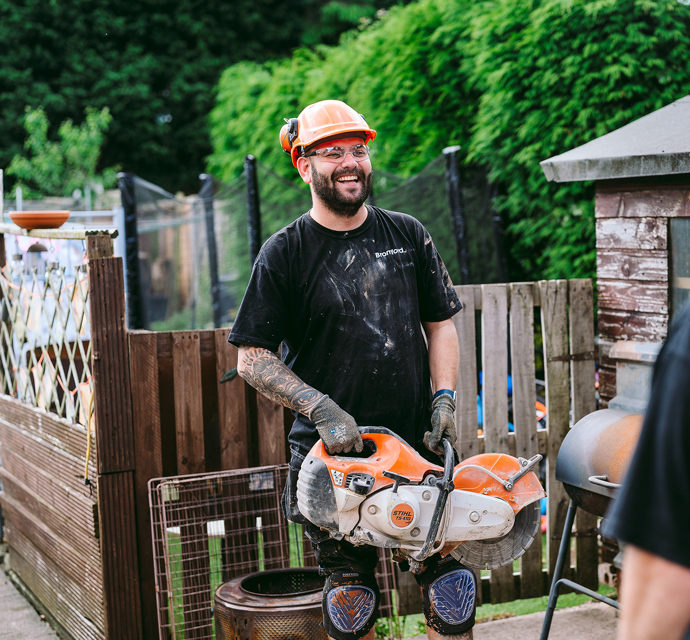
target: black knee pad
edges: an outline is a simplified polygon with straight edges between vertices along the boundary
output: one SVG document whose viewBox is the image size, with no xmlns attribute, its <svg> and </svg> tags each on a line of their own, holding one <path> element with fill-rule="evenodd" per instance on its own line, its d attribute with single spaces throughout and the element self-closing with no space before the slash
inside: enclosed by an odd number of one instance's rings
<svg viewBox="0 0 690 640">
<path fill-rule="evenodd" d="M 442 635 L 451 635 L 464 633 L 475 625 L 476 579 L 474 573 L 450 555 L 443 558 L 436 556 L 431 559 L 426 569 L 419 577 L 418 582 L 422 588 L 425 618 L 428 625 Z"/>
<path fill-rule="evenodd" d="M 380 594 L 374 575 L 343 571 L 336 571 L 328 576 L 324 587 L 322 604 L 323 616 L 323 625 L 328 635 L 336 640 L 356 640 L 366 635 L 374 625 L 377 619 Z"/>
</svg>

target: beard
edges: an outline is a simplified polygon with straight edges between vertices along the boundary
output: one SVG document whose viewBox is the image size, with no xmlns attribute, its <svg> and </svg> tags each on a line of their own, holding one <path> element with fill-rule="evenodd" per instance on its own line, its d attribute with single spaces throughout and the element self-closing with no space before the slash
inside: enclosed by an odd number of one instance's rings
<svg viewBox="0 0 690 640">
<path fill-rule="evenodd" d="M 344 218 L 350 218 L 355 216 L 361 207 L 371 194 L 373 179 L 373 171 L 366 175 L 359 165 L 355 169 L 334 171 L 330 176 L 320 173 L 316 168 L 315 163 L 312 163 L 312 185 L 316 196 L 335 214 Z M 356 175 L 362 187 L 359 193 L 349 194 L 343 194 L 338 190 L 336 179 L 344 175 Z"/>
</svg>

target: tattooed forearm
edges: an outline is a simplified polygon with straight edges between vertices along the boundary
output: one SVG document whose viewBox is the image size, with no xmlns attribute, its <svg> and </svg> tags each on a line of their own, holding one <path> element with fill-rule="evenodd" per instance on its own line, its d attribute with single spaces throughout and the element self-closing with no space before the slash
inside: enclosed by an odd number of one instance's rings
<svg viewBox="0 0 690 640">
<path fill-rule="evenodd" d="M 240 347 L 238 361 L 238 374 L 260 392 L 272 400 L 298 412 L 308 416 L 312 408 L 323 394 L 306 384 L 296 375 L 273 353 L 267 349 L 255 347 Z"/>
</svg>

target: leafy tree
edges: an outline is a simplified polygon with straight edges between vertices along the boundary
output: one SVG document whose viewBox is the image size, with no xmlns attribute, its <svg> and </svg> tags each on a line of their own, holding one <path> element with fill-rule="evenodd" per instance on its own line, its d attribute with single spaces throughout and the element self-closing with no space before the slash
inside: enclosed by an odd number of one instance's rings
<svg viewBox="0 0 690 640">
<path fill-rule="evenodd" d="M 467 168 L 486 167 L 500 194 L 496 202 L 507 229 L 512 279 L 594 276 L 595 268 L 593 204 L 593 183 L 548 184 L 538 162 L 592 140 L 687 94 L 690 89 L 690 7 L 673 0 L 513 0 L 469 2 L 465 0 L 428 0 L 395 8 L 372 26 L 344 36 L 338 46 L 298 50 L 288 60 L 264 64 L 246 63 L 228 68 L 222 75 L 211 120 L 214 150 L 209 169 L 227 181 L 240 174 L 243 155 L 249 151 L 290 179 L 297 179 L 289 161 L 278 148 L 277 136 L 283 118 L 294 116 L 307 104 L 325 98 L 341 98 L 365 115 L 380 136 L 373 142 L 375 168 L 410 175 L 420 170 L 448 144 L 461 144 Z"/>
<path fill-rule="evenodd" d="M 289 54 L 300 43 L 336 42 L 341 31 L 359 24 L 360 18 L 371 19 L 379 8 L 387 6 L 392 0 L 325 1 L 237 0 L 229 2 L 190 0 L 142 0 L 138 2 L 73 0 L 50 1 L 38 0 L 0 0 L 0 40 L 3 44 L 3 63 L 0 67 L 0 167 L 5 167 L 21 149 L 24 136 L 22 123 L 25 107 L 43 108 L 50 122 L 58 123 L 70 118 L 79 125 L 87 105 L 99 109 L 108 107 L 113 118 L 106 140 L 101 161 L 103 166 L 117 164 L 176 193 L 180 189 L 193 192 L 198 189 L 198 175 L 204 168 L 204 158 L 211 152 L 207 118 L 213 104 L 213 89 L 224 67 L 242 60 L 264 60 Z M 49 128 L 48 139 L 54 139 L 57 132 Z"/>
<path fill-rule="evenodd" d="M 24 146 L 29 156 L 16 155 L 12 160 L 7 170 L 8 175 L 16 176 L 18 185 L 22 187 L 26 196 L 37 199 L 49 195 L 70 196 L 75 189 L 82 189 L 85 185 L 98 183 L 107 188 L 115 185 L 117 167 L 106 168 L 101 173 L 97 172 L 97 166 L 106 131 L 111 120 L 109 110 L 105 108 L 99 112 L 92 108 L 87 108 L 85 121 L 78 127 L 71 120 L 67 120 L 60 125 L 58 132 L 59 142 L 48 140 L 49 123 L 44 110 L 27 108 L 24 120 L 27 136 Z"/>
</svg>

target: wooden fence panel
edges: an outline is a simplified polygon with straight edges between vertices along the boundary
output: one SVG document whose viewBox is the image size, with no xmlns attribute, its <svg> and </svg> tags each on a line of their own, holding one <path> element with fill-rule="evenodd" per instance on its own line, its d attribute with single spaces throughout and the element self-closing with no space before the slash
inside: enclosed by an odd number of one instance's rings
<svg viewBox="0 0 690 640">
<path fill-rule="evenodd" d="M 508 364 L 508 285 L 482 285 L 482 350 L 483 432 L 486 452 L 509 453 L 508 430 L 508 403 L 507 386 Z M 516 595 L 512 564 L 490 572 L 491 603 L 515 600 Z"/>
<path fill-rule="evenodd" d="M 583 417 L 596 410 L 596 400 L 591 391 L 595 382 L 594 326 L 589 320 L 593 315 L 593 294 L 591 281 L 587 279 L 569 281 L 570 321 L 570 349 L 572 356 L 571 366 L 572 394 L 572 421 L 574 425 Z M 578 582 L 588 588 L 596 590 L 598 585 L 597 546 L 597 517 L 579 508 L 576 517 L 576 577 Z"/>
<path fill-rule="evenodd" d="M 513 420 L 516 445 L 516 455 L 528 459 L 536 454 L 538 449 L 537 441 L 535 369 L 534 330 L 534 299 L 532 283 L 515 283 L 510 285 L 510 324 L 511 370 L 513 389 Z M 520 598 L 529 598 L 541 596 L 544 591 L 542 569 L 542 555 L 541 546 L 536 539 L 520 560 Z"/>
<path fill-rule="evenodd" d="M 547 562 L 549 578 L 553 575 L 563 530 L 569 499 L 562 484 L 555 479 L 556 460 L 560 446 L 570 427 L 568 324 L 568 288 L 566 280 L 540 281 L 542 329 L 545 359 L 548 446 L 546 479 L 547 505 Z M 563 576 L 568 576 L 570 572 L 570 563 L 566 565 Z"/>
</svg>

